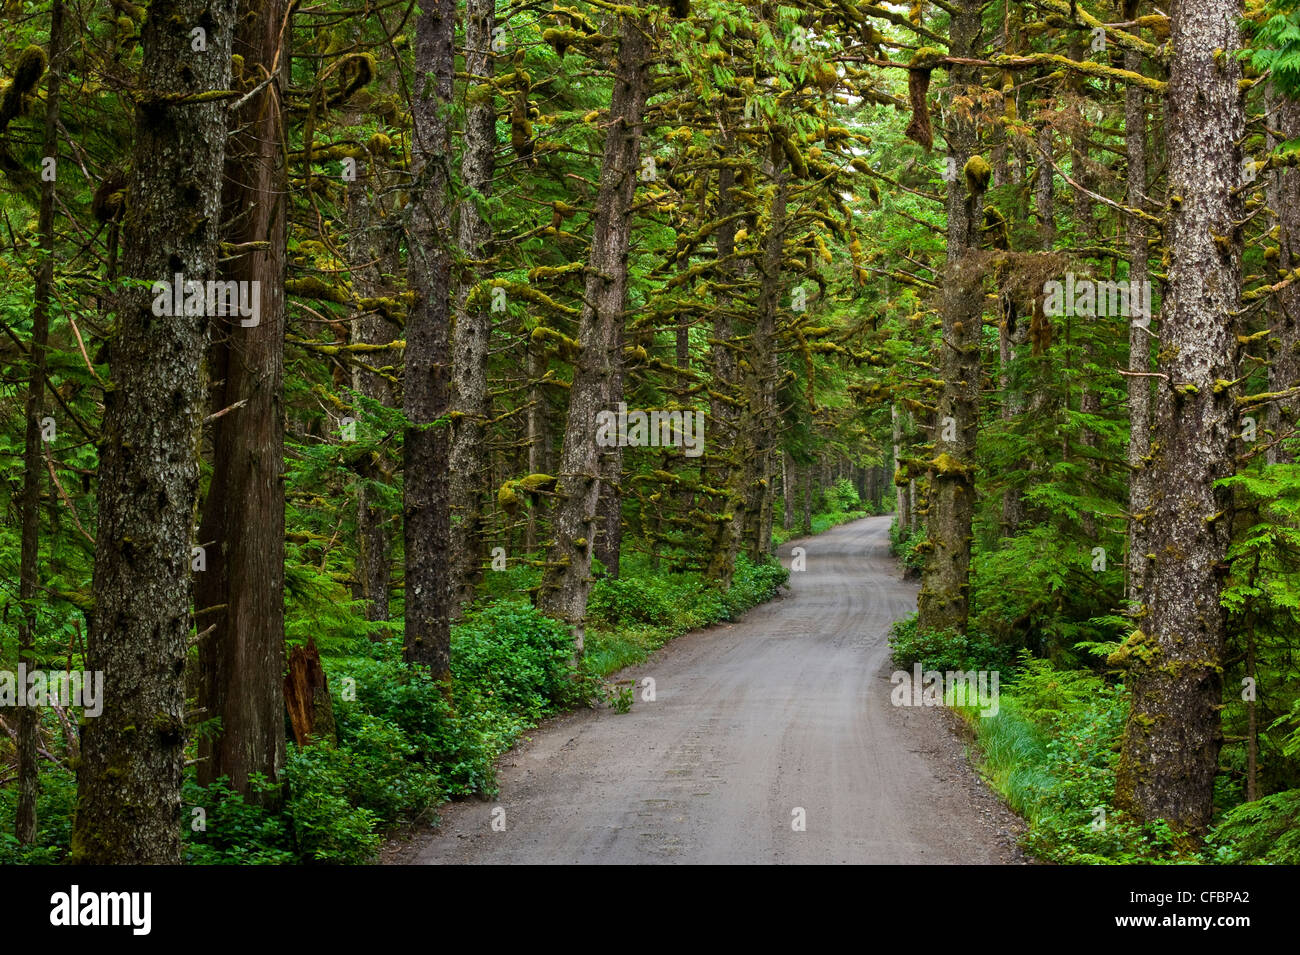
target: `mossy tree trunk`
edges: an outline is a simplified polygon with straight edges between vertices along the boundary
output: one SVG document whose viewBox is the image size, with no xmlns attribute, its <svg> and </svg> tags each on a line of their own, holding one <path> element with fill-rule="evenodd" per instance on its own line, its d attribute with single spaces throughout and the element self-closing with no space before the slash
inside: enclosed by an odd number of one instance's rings
<svg viewBox="0 0 1300 955">
<path fill-rule="evenodd" d="M 526 344 L 529 387 L 529 400 L 527 414 L 527 465 L 529 474 L 553 474 L 553 452 L 550 425 L 550 404 L 546 389 L 547 385 L 540 383 L 548 370 L 549 360 L 543 348 L 530 341 Z M 537 548 L 544 502 L 535 501 L 531 503 L 528 509 L 525 549 L 531 553 Z"/>
<path fill-rule="evenodd" d="M 781 455 L 782 467 L 782 473 L 781 480 L 783 509 L 782 514 L 782 528 L 788 532 L 793 526 L 793 511 L 795 502 L 793 481 L 797 472 L 790 455 L 787 451 Z"/>
<path fill-rule="evenodd" d="M 19 594 L 23 609 L 19 627 L 19 659 L 30 668 L 38 664 L 33 655 L 38 625 L 36 607 L 39 554 L 39 531 L 40 489 L 43 482 L 41 420 L 44 405 L 50 306 L 54 279 L 54 212 L 56 179 L 42 183 L 37 230 L 41 258 L 36 273 L 30 365 L 26 406 Z M 22 706 L 17 713 L 18 798 L 15 819 L 15 836 L 23 846 L 35 842 L 38 833 L 39 759 L 39 713 L 35 706 Z M 54 0 L 51 8 L 49 64 L 42 145 L 42 156 L 57 157 L 60 87 L 64 65 L 63 34 L 64 8 L 62 0 Z"/>
<path fill-rule="evenodd" d="M 392 281 L 398 267 L 400 251 L 391 215 L 384 212 L 379 196 L 383 189 L 377 163 L 369 162 L 347 186 L 345 212 L 349 226 L 348 254 L 354 294 L 360 298 L 392 297 Z M 362 481 L 357 500 L 357 566 L 354 597 L 364 601 L 366 617 L 371 621 L 389 620 L 392 533 L 390 517 L 385 508 L 378 506 L 367 483 L 390 480 L 386 467 L 367 458 L 357 463 L 358 476 Z M 384 344 L 401 335 L 400 329 L 377 310 L 358 312 L 351 319 L 350 340 L 355 343 Z M 360 394 L 384 407 L 394 407 L 394 388 L 388 379 L 357 364 L 352 369 L 352 388 Z"/>
<path fill-rule="evenodd" d="M 1098 183 L 1091 159 L 1092 118 L 1085 115 L 1071 141 L 1072 177 L 1080 184 L 1073 197 L 1075 232 L 1089 249 L 1097 245 L 1099 237 L 1099 225 L 1096 215 L 1096 204 L 1089 194 L 1097 192 Z M 1086 328 L 1080 328 L 1084 340 L 1079 354 L 1080 368 L 1080 411 L 1083 416 L 1097 417 L 1101 410 L 1100 395 L 1093 384 L 1091 368 L 1095 365 L 1095 349 Z M 1099 477 L 1097 458 L 1099 444 L 1097 432 L 1084 419 L 1080 429 L 1079 438 L 1087 480 L 1093 493 Z M 1084 538 L 1094 542 L 1097 538 L 1096 515 L 1088 510 L 1079 515 Z M 1070 56 L 1077 61 L 1085 59 L 1084 33 L 1076 31 L 1071 38 Z M 1068 87 L 1080 94 L 1084 93 L 1080 76 L 1071 75 Z M 1093 319 L 1103 321 L 1110 317 L 1099 313 Z"/>
<path fill-rule="evenodd" d="M 449 442 L 446 418 L 450 409 L 451 319 L 451 113 L 453 105 L 455 10 L 454 0 L 420 0 L 416 33 L 415 70 L 418 78 L 413 97 L 412 186 L 407 248 L 410 286 L 417 298 L 407 323 L 404 410 L 409 423 L 404 438 L 405 635 L 404 656 L 407 662 L 427 667 L 434 680 L 449 681 L 451 588 L 448 558 L 451 549 L 449 483 Z"/>
<path fill-rule="evenodd" d="M 712 378 L 710 393 L 709 434 L 710 485 L 724 492 L 723 500 L 717 502 L 722 508 L 712 527 L 710 560 L 706 575 L 725 590 L 730 584 L 739 547 L 739 526 L 735 518 L 739 505 L 740 484 L 738 462 L 744 437 L 739 427 L 737 408 L 733 401 L 738 384 L 738 369 L 734 349 L 734 319 L 730 305 L 728 287 L 734 279 L 735 238 L 737 231 L 734 215 L 736 207 L 733 191 L 736 186 L 735 169 L 728 163 L 719 168 L 718 201 L 719 228 L 714 232 L 720 302 L 714 316 L 709 355 Z M 727 145 L 733 145 L 729 138 L 723 138 Z"/>
<path fill-rule="evenodd" d="M 953 110 L 947 134 L 949 169 L 953 171 L 947 197 L 947 257 L 941 288 L 942 331 L 939 363 L 943 382 L 938 403 L 928 525 L 928 552 L 918 602 L 920 630 L 965 632 L 969 607 L 968 593 L 975 486 L 975 447 L 978 424 L 983 297 L 982 268 L 976 263 L 982 219 L 983 192 L 988 183 L 988 167 L 976 154 L 978 135 L 974 121 Z M 962 0 L 952 19 L 950 45 L 953 56 L 973 57 L 980 26 L 979 0 Z M 978 68 L 954 64 L 950 75 L 955 91 L 978 85 Z"/>
<path fill-rule="evenodd" d="M 576 656 L 583 650 L 583 620 L 590 588 L 590 570 L 602 481 L 600 448 L 596 444 L 596 417 L 609 397 L 617 368 L 627 289 L 628 254 L 644 112 L 649 91 L 651 44 L 647 20 L 626 13 L 619 16 L 619 49 L 597 197 L 582 311 L 579 318 L 578 339 L 581 350 L 573 377 L 556 491 L 558 502 L 553 515 L 547 564 L 538 596 L 538 606 L 548 614 L 569 624 L 574 631 Z"/>
<path fill-rule="evenodd" d="M 598 515 L 592 553 L 603 565 L 608 576 L 618 579 L 621 556 L 622 532 L 622 493 L 623 447 L 617 445 L 602 449 L 599 466 L 602 477 L 598 505 Z M 625 400 L 625 379 L 623 353 L 624 339 L 621 321 L 609 356 L 613 366 L 605 407 L 612 410 Z"/>
<path fill-rule="evenodd" d="M 1128 555 L 1126 587 L 1130 599 L 1141 601 L 1141 588 L 1146 572 L 1148 512 L 1151 500 L 1150 477 L 1146 460 L 1150 450 L 1152 378 L 1147 377 L 1151 369 L 1151 346 L 1154 330 L 1148 323 L 1130 319 L 1128 371 L 1135 373 L 1127 382 L 1129 410 L 1129 494 Z M 1141 210 L 1146 201 L 1147 159 L 1147 107 L 1145 91 L 1134 84 L 1126 89 L 1125 110 L 1127 172 L 1127 206 Z M 1128 238 L 1130 288 L 1142 288 L 1149 280 L 1148 224 L 1139 216 L 1128 216 L 1126 223 Z M 1125 68 L 1133 72 L 1141 72 L 1142 58 L 1140 51 L 1131 50 L 1125 52 Z"/>
<path fill-rule="evenodd" d="M 1300 385 L 1300 290 L 1293 281 L 1275 295 L 1273 313 L 1273 341 L 1269 369 L 1269 392 L 1283 392 Z M 1300 171 L 1291 166 L 1273 173 L 1267 204 L 1275 211 L 1278 236 L 1277 278 L 1300 267 Z M 1273 106 L 1271 125 L 1276 127 L 1284 140 L 1300 139 L 1300 102 L 1281 94 L 1270 94 Z M 1268 440 L 1274 442 L 1300 421 L 1300 397 L 1290 395 L 1268 406 Z M 1269 463 L 1291 463 L 1295 456 L 1275 442 L 1267 453 Z"/>
<path fill-rule="evenodd" d="M 1230 493 L 1214 484 L 1234 472 L 1233 446 L 1240 425 L 1234 408 L 1235 387 L 1218 385 L 1236 379 L 1239 347 L 1235 335 L 1242 283 L 1240 224 L 1244 217 L 1240 194 L 1244 112 L 1240 61 L 1222 51 L 1239 49 L 1239 0 L 1202 0 L 1173 6 L 1171 79 L 1165 102 L 1170 213 L 1165 240 L 1172 261 L 1160 335 L 1159 372 L 1152 465 L 1151 553 L 1141 626 L 1117 656 L 1128 664 L 1132 699 L 1116 781 L 1116 805 L 1142 819 L 1164 818 L 1177 830 L 1201 834 L 1211 820 L 1214 782 L 1221 740 L 1220 715 L 1226 613 L 1220 602 L 1231 530 Z"/>
<path fill-rule="evenodd" d="M 776 405 L 776 377 L 778 373 L 776 349 L 776 327 L 783 287 L 783 253 L 786 228 L 786 209 L 789 174 L 783 158 L 768 166 L 767 173 L 774 183 L 766 220 L 769 228 L 763 238 L 763 250 L 759 264 L 759 290 L 756 314 L 748 351 L 741 365 L 744 381 L 745 406 L 741 413 L 741 432 L 752 436 L 753 446 L 743 459 L 742 470 L 745 493 L 742 527 L 745 550 L 750 560 L 757 563 L 765 559 L 771 548 L 771 512 L 774 451 L 779 429 Z"/>
<path fill-rule="evenodd" d="M 465 64 L 470 90 L 462 147 L 461 178 L 466 198 L 458 205 L 457 250 L 462 260 L 457 297 L 457 314 L 453 335 L 453 414 L 451 430 L 452 619 L 459 619 L 472 600 L 484 566 L 485 501 L 489 490 L 487 424 L 489 413 L 488 380 L 488 352 L 492 329 L 491 311 L 486 296 L 479 296 L 474 307 L 468 302 L 470 287 L 488 276 L 492 230 L 481 203 L 492 194 L 496 146 L 496 110 L 489 82 L 495 72 L 491 33 L 495 24 L 494 0 L 468 0 L 465 16 Z"/>
<path fill-rule="evenodd" d="M 903 419 L 905 413 L 900 410 L 897 403 L 892 403 L 891 408 L 892 444 L 896 513 L 897 524 L 900 534 L 909 534 L 912 524 L 910 510 L 910 481 L 903 477 L 902 465 Z"/>
<path fill-rule="evenodd" d="M 203 361 L 210 325 L 205 315 L 155 316 L 150 284 L 183 274 L 188 282 L 216 279 L 222 174 L 227 134 L 225 102 L 170 99 L 229 89 L 235 0 L 153 0 L 141 31 L 143 58 L 135 123 L 121 274 L 143 282 L 126 288 L 113 299 L 114 333 L 109 349 L 111 387 L 106 392 L 100 451 L 92 616 L 87 643 L 87 669 L 103 672 L 103 710 L 84 725 L 70 860 L 90 864 L 179 864 L 181 855 L 181 787 L 186 738 L 184 668 L 191 623 L 191 549 L 199 481 L 199 441 L 204 411 Z M 192 24 L 206 30 L 206 51 L 192 49 Z"/>
</svg>

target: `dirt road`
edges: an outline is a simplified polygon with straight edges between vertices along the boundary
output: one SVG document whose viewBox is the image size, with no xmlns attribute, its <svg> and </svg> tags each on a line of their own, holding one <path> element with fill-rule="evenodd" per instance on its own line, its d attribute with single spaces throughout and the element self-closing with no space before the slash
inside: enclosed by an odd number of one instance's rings
<svg viewBox="0 0 1300 955">
<path fill-rule="evenodd" d="M 887 636 L 889 624 L 915 607 L 915 585 L 904 581 L 887 551 L 887 516 L 846 525 L 805 541 L 807 570 L 791 574 L 791 593 L 751 611 L 739 622 L 685 635 L 621 676 L 655 679 L 655 702 L 640 699 L 624 716 L 607 709 L 572 713 L 543 725 L 501 761 L 499 799 L 445 806 L 438 831 L 397 851 L 395 861 L 419 863 L 1005 863 L 1022 861 L 1013 844 L 1017 820 L 994 799 L 966 764 L 963 745 L 951 732 L 952 717 L 940 709 L 891 706 Z M 788 567 L 791 544 L 780 550 Z"/>
</svg>

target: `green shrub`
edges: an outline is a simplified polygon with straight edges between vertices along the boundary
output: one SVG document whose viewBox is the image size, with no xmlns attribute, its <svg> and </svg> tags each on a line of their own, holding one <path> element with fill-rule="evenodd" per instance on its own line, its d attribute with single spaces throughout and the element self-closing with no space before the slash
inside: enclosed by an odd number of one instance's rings
<svg viewBox="0 0 1300 955">
<path fill-rule="evenodd" d="M 1010 649 L 998 645 L 986 635 L 976 633 L 960 634 L 951 631 L 935 632 L 919 632 L 917 614 L 914 612 L 892 624 L 889 640 L 893 661 L 898 667 L 909 668 L 919 662 L 924 670 L 998 670 L 1005 681 L 1016 669 L 1015 659 Z"/>
<path fill-rule="evenodd" d="M 1300 796 L 1300 789 L 1292 789 L 1243 804 L 1229 811 L 1207 840 L 1212 862 L 1223 864 L 1255 863 L 1259 864 L 1300 865 Z"/>
<path fill-rule="evenodd" d="M 184 841 L 183 858 L 186 863 L 201 865 L 222 865 L 293 864 L 297 862 L 288 820 L 285 816 L 270 813 L 259 804 L 247 802 L 241 793 L 231 788 L 227 778 L 223 777 L 204 788 L 189 779 L 184 786 L 185 813 L 182 819 Z M 197 818 L 192 813 L 197 807 L 204 809 L 203 828 L 196 831 Z M 254 779 L 254 786 L 265 788 L 264 782 Z"/>
<path fill-rule="evenodd" d="M 363 864 L 371 860 L 379 847 L 382 837 L 375 831 L 379 820 L 371 810 L 353 804 L 349 797 L 347 775 L 343 765 L 348 756 L 330 746 L 314 746 L 301 749 L 291 746 L 285 768 L 284 776 L 288 798 L 285 805 L 285 814 L 290 821 L 297 851 L 304 860 L 334 864 Z"/>
<path fill-rule="evenodd" d="M 1122 864 L 1185 861 L 1176 850 L 1174 835 L 1164 821 L 1138 823 L 1114 809 L 1114 770 L 1128 707 L 1125 691 L 1091 672 L 1057 670 L 1048 661 L 1023 659 L 1011 686 L 1003 688 L 996 715 L 980 718 L 969 707 L 961 712 L 974 729 L 982 755 L 982 767 L 991 784 L 1030 825 L 1022 845 L 1042 860 L 1068 864 Z"/>
<path fill-rule="evenodd" d="M 611 625 L 638 624 L 662 625 L 670 621 L 673 609 L 658 585 L 662 583 L 656 578 L 638 576 L 615 579 L 603 578 L 594 583 L 589 599 L 587 611 L 590 617 Z"/>
<path fill-rule="evenodd" d="M 451 651 L 452 669 L 460 683 L 476 687 L 489 697 L 495 697 L 505 704 L 536 717 L 551 703 L 558 701 L 569 676 L 574 638 L 563 624 L 549 618 L 525 601 L 514 599 L 497 601 L 476 612 L 453 631 Z"/>
<path fill-rule="evenodd" d="M 841 478 L 827 492 L 827 504 L 833 511 L 846 512 L 853 512 L 858 510 L 863 506 L 857 490 L 853 483 L 846 478 Z"/>
<path fill-rule="evenodd" d="M 487 687 L 460 679 L 459 673 L 454 680 L 452 701 L 424 672 L 411 670 L 397 659 L 351 658 L 330 663 L 332 686 L 337 687 L 343 675 L 355 679 L 356 699 L 348 702 L 336 697 L 334 703 L 340 746 L 365 751 L 373 746 L 386 747 L 386 734 L 378 722 L 395 727 L 401 734 L 396 744 L 415 773 L 428 776 L 414 787 L 409 798 L 380 799 L 369 806 L 388 818 L 393 816 L 392 807 L 405 801 L 402 816 L 418 809 L 421 795 L 434 789 L 434 777 L 441 795 L 463 796 L 495 789 L 493 762 L 512 742 L 543 706 L 535 695 L 526 713 L 508 700 L 510 694 L 498 692 L 500 683 L 489 680 Z"/>
<path fill-rule="evenodd" d="M 741 554 L 737 559 L 731 587 L 723 598 L 729 618 L 734 618 L 751 608 L 774 597 L 788 580 L 789 571 L 772 558 L 757 564 L 753 563 L 747 555 Z"/>
<path fill-rule="evenodd" d="M 39 827 L 36 840 L 32 845 L 22 846 L 11 831 L 0 831 L 0 864 L 47 865 L 62 863 L 67 855 L 76 800 L 76 778 L 73 772 L 42 762 L 39 771 L 39 790 L 37 800 L 37 815 Z M 18 786 L 0 787 L 0 824 L 12 828 L 18 797 Z M 53 721 L 48 710 L 40 712 L 42 719 Z"/>
<path fill-rule="evenodd" d="M 923 527 L 919 527 L 914 531 L 909 528 L 901 528 L 895 517 L 890 530 L 890 552 L 900 558 L 910 576 L 917 576 L 923 571 L 928 548 L 922 546 L 927 540 L 927 530 Z"/>
</svg>

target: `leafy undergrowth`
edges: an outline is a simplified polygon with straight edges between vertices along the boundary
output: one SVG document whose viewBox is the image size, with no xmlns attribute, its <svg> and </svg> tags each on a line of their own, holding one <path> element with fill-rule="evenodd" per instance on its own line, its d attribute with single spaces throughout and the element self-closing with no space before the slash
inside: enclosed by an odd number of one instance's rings
<svg viewBox="0 0 1300 955">
<path fill-rule="evenodd" d="M 1125 688 L 1087 670 L 1058 670 L 1049 661 L 1024 656 L 1010 686 L 1003 686 L 996 713 L 982 717 L 979 707 L 958 705 L 953 707 L 974 730 L 982 773 L 1007 804 L 1029 824 L 1021 845 L 1040 860 L 1064 864 L 1295 864 L 1300 861 L 1300 833 L 1294 822 L 1300 815 L 1300 790 L 1291 790 L 1240 805 L 1222 815 L 1202 847 L 1190 849 L 1164 821 L 1138 822 L 1115 808 L 1115 769 L 1128 708 Z"/>
<path fill-rule="evenodd" d="M 955 709 L 973 728 L 981 755 L 981 771 L 1007 804 L 1029 824 L 1022 846 L 1041 860 L 1070 864 L 1141 864 L 1201 861 L 1176 849 L 1174 834 L 1164 822 L 1138 823 L 1114 808 L 1115 764 L 1128 706 L 1125 690 L 1086 670 L 1057 670 L 1048 661 L 1024 656 L 1010 686 L 1003 686 L 996 713 L 981 717 L 979 709 L 961 705 Z"/>
<path fill-rule="evenodd" d="M 656 575 L 648 570 L 618 579 L 603 578 L 594 585 L 590 600 L 585 653 L 586 670 L 594 677 L 603 677 L 644 660 L 667 641 L 688 632 L 738 617 L 750 608 L 774 597 L 789 575 L 777 562 L 756 565 L 740 554 L 730 590 L 724 594 L 695 575 Z"/>
</svg>

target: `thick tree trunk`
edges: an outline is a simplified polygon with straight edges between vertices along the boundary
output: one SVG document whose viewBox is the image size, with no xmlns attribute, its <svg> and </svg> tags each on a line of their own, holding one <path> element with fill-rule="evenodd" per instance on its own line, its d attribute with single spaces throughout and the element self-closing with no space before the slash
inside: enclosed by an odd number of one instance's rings
<svg viewBox="0 0 1300 955">
<path fill-rule="evenodd" d="M 1231 529 L 1231 494 L 1214 484 L 1234 471 L 1233 445 L 1238 427 L 1232 388 L 1217 385 L 1237 378 L 1236 315 L 1240 306 L 1242 199 L 1233 192 L 1241 185 L 1241 141 L 1244 117 L 1240 62 L 1222 52 L 1239 48 L 1239 0 L 1200 0 L 1173 6 L 1171 79 L 1165 102 L 1171 215 L 1165 240 L 1172 259 L 1161 331 L 1160 370 L 1168 379 L 1158 381 L 1152 475 L 1151 560 L 1141 625 L 1120 653 L 1129 666 L 1132 702 L 1116 779 L 1116 805 L 1142 819 L 1164 818 L 1176 829 L 1201 834 L 1210 822 L 1221 733 L 1219 714 L 1226 615 L 1220 601 Z"/>
<path fill-rule="evenodd" d="M 744 407 L 741 411 L 741 432 L 751 436 L 753 445 L 743 462 L 742 470 L 745 499 L 742 523 L 746 552 L 751 561 L 758 563 L 766 557 L 770 549 L 771 535 L 770 512 L 773 449 L 778 431 L 775 406 L 776 364 L 776 324 L 782 289 L 782 269 L 789 174 L 782 161 L 768 170 L 774 184 L 767 220 L 769 227 L 763 241 L 757 309 L 746 361 L 743 388 Z"/>
<path fill-rule="evenodd" d="M 187 96 L 229 89 L 235 0 L 153 0 L 142 29 L 143 62 L 139 84 L 146 97 L 136 105 L 135 139 L 128 193 L 123 275 L 145 281 L 120 293 L 114 302 L 115 330 L 109 349 L 112 387 L 106 391 L 99 464 L 98 522 L 93 589 L 95 607 L 88 638 L 88 669 L 104 673 L 103 711 L 84 725 L 71 859 L 80 864 L 178 864 L 180 860 L 181 789 L 186 737 L 184 667 L 191 622 L 191 545 L 199 478 L 198 444 L 204 411 L 203 359 L 210 328 L 206 315 L 156 315 L 150 282 L 213 281 L 217 271 L 222 171 L 227 130 L 224 101 L 168 101 L 169 94 Z M 189 24 L 205 24 L 207 52 L 197 56 L 191 46 Z"/>
<path fill-rule="evenodd" d="M 31 668 L 38 664 L 33 657 L 37 628 L 36 602 L 39 554 L 39 507 L 43 471 L 40 415 L 44 406 L 50 305 L 54 276 L 53 261 L 55 179 L 42 184 L 38 218 L 38 245 L 42 256 L 36 275 L 30 360 L 31 364 L 26 407 L 21 543 L 20 548 L 20 599 L 23 607 L 18 640 L 19 660 Z M 22 706 L 17 713 L 18 796 L 15 820 L 15 835 L 23 846 L 35 841 L 38 830 L 37 802 L 39 795 L 38 764 L 39 713 L 35 706 Z M 49 66 L 42 147 L 44 156 L 57 158 L 61 72 L 63 68 L 63 0 L 53 0 L 51 11 Z"/>
<path fill-rule="evenodd" d="M 196 606 L 205 629 L 213 628 L 199 643 L 199 706 L 207 718 L 221 718 L 221 735 L 200 741 L 198 779 L 204 786 L 225 775 L 233 787 L 251 799 L 250 774 L 260 774 L 273 782 L 279 779 L 285 757 L 283 680 L 284 666 L 284 415 L 282 398 L 285 321 L 286 218 L 287 174 L 281 147 L 283 127 L 280 96 L 269 86 L 231 115 L 223 182 L 223 240 L 232 244 L 265 243 L 265 248 L 235 256 L 223 269 L 223 280 L 254 283 L 260 288 L 260 313 L 254 326 L 238 315 L 219 318 L 213 323 L 211 413 L 237 406 L 212 424 L 213 471 L 198 538 L 206 550 L 206 567 L 196 578 Z M 287 56 L 281 48 L 284 0 L 259 0 L 241 11 L 234 43 L 251 86 L 276 67 L 281 90 L 288 77 Z"/>
<path fill-rule="evenodd" d="M 494 74 L 494 58 L 491 47 L 495 13 L 495 0 L 468 0 L 465 18 L 465 64 L 471 91 L 466 117 L 461 169 L 462 185 L 468 195 L 458 209 L 457 238 L 458 251 L 465 261 L 457 293 L 457 314 L 453 336 L 453 413 L 451 430 L 452 618 L 458 620 L 472 600 L 483 569 L 485 503 L 488 492 L 487 421 L 489 417 L 488 378 L 488 352 L 493 324 L 486 297 L 475 308 L 468 305 L 470 287 L 489 275 L 486 261 L 493 232 L 479 203 L 492 194 L 496 145 L 496 111 L 490 87 L 485 86 Z"/>
<path fill-rule="evenodd" d="M 948 226 L 946 267 L 942 282 L 942 326 L 940 366 L 944 383 L 939 397 L 928 527 L 929 552 L 918 600 L 920 631 L 966 631 L 969 606 L 968 593 L 975 486 L 975 453 L 981 368 L 980 347 L 983 305 L 982 270 L 970 253 L 978 251 L 984 186 L 988 179 L 967 166 L 977 148 L 977 132 L 974 121 L 953 113 L 947 138 L 949 165 L 958 175 L 949 185 L 947 203 Z M 952 20 L 950 46 L 954 56 L 972 57 L 980 23 L 979 0 L 963 0 Z M 978 84 L 978 68 L 954 66 L 951 75 L 954 87 Z"/>
<path fill-rule="evenodd" d="M 628 253 L 644 111 L 649 90 L 650 43 L 648 22 L 638 16 L 619 16 L 620 43 L 593 226 L 592 241 L 578 335 L 581 352 L 574 374 L 557 485 L 558 502 L 552 521 L 552 540 L 538 601 L 539 608 L 572 626 L 576 656 L 583 650 L 583 623 L 590 586 L 589 578 L 601 482 L 601 455 L 595 440 L 598 414 L 611 392 L 609 387 L 616 373 L 626 297 Z"/>
<path fill-rule="evenodd" d="M 420 0 L 416 47 L 416 73 L 420 77 L 413 103 L 413 183 L 408 232 L 409 281 L 418 298 L 407 323 L 404 410 L 409 423 L 404 439 L 405 631 L 404 654 L 407 663 L 426 665 L 435 681 L 450 679 L 450 638 L 451 582 L 445 566 L 451 543 L 449 503 L 449 444 L 447 426 L 436 422 L 450 411 L 451 306 L 450 195 L 451 121 L 454 69 L 455 3 L 451 0 Z"/>
</svg>

